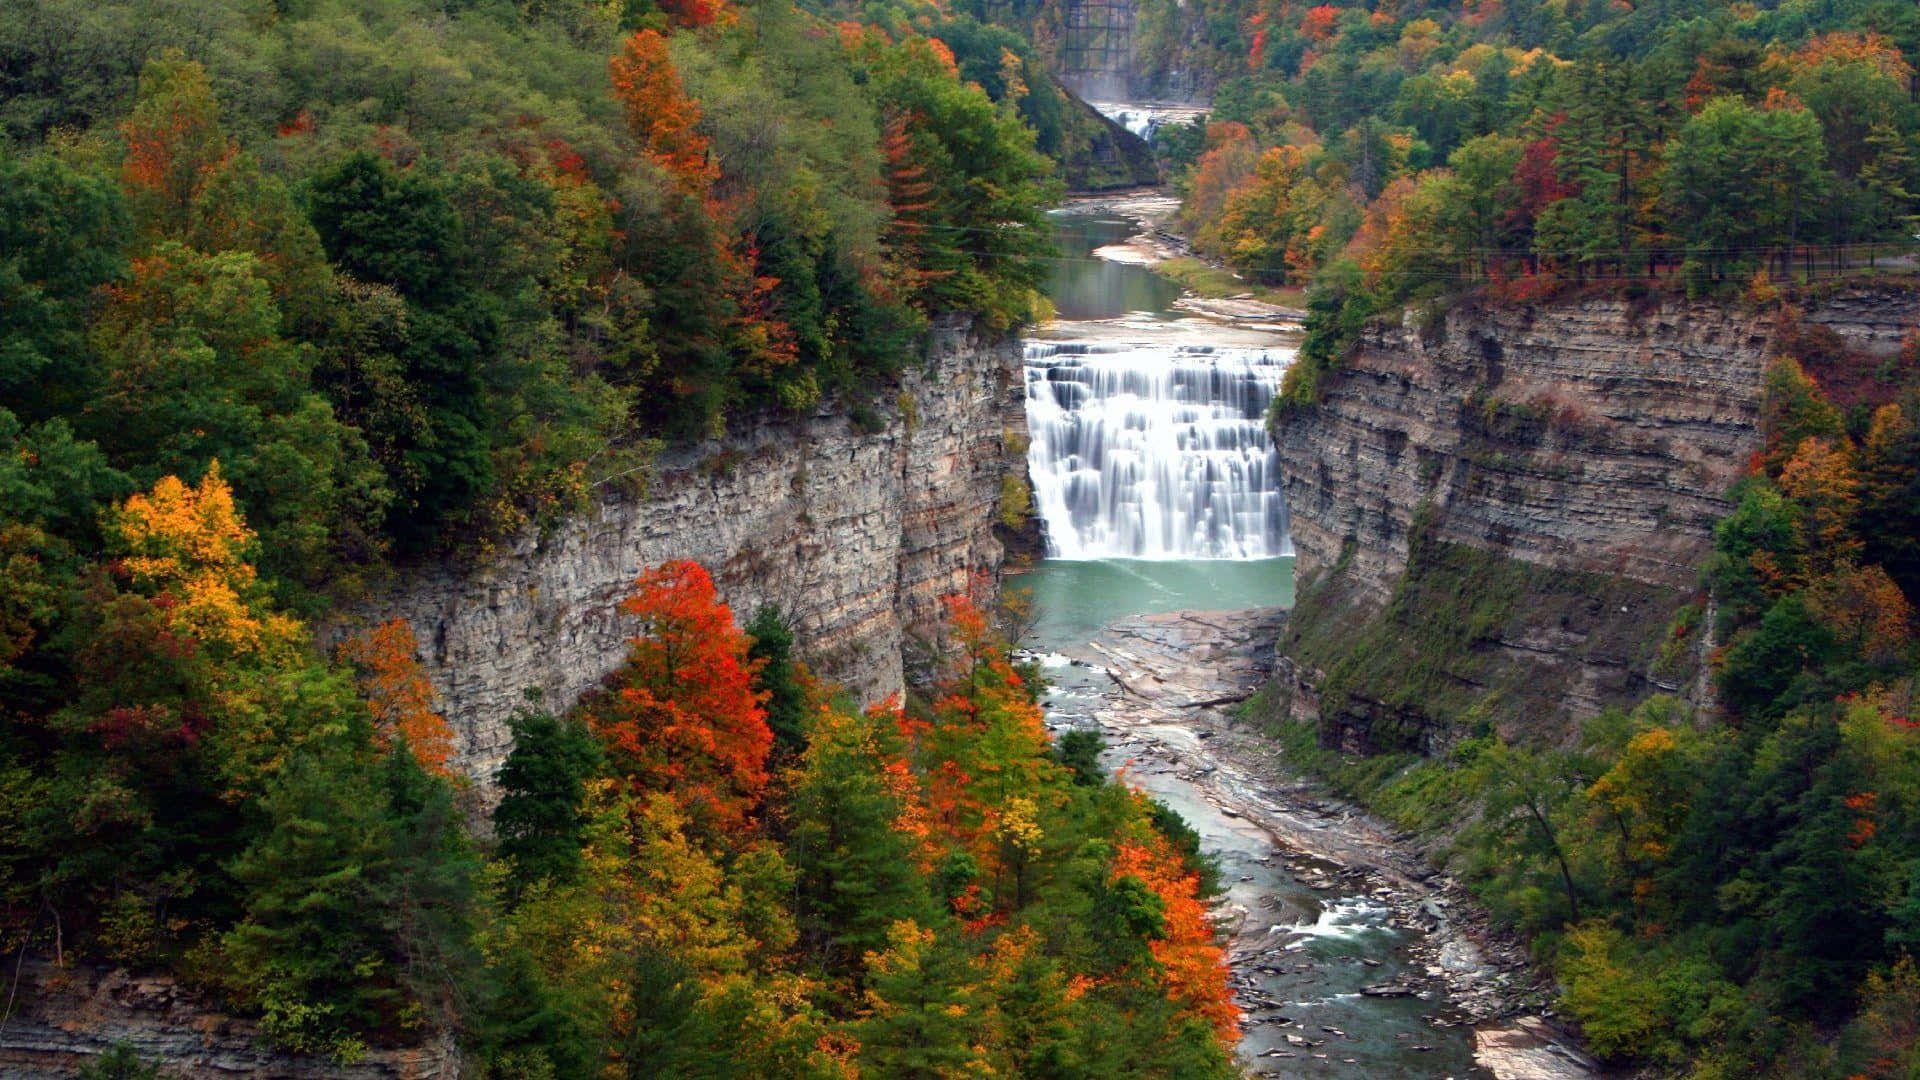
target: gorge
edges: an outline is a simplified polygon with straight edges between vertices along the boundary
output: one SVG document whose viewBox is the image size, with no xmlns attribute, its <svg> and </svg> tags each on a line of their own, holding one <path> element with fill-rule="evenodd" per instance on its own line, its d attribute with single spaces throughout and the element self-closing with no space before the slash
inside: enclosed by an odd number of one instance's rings
<svg viewBox="0 0 1920 1080">
<path fill-rule="evenodd" d="M 1021 425 L 1017 340 L 972 331 L 963 319 L 936 328 L 922 363 L 908 371 L 897 399 L 880 406 L 877 430 L 864 428 L 843 410 L 760 424 L 661 461 L 643 495 L 609 500 L 550 535 L 526 534 L 500 557 L 475 567 L 415 570 L 362 619 L 406 618 L 416 631 L 439 701 L 454 725 L 458 768 L 485 784 L 512 748 L 506 722 L 531 687 L 549 707 L 566 708 L 620 664 L 635 626 L 618 608 L 642 570 L 676 559 L 693 559 L 710 568 L 725 599 L 744 617 L 769 604 L 797 631 L 801 659 L 869 704 L 903 692 L 903 655 L 938 626 L 941 596 L 978 592 L 999 570 L 1003 550 L 993 531 L 1003 480 L 1018 466 L 1007 437 Z"/>
<path fill-rule="evenodd" d="M 1374 4 L 1369 0 L 21 0 L 0 4 L 0 1077 L 94 1080 L 501 1080 L 1412 1079 L 1914 1080 L 1920 1068 L 1920 7 L 1910 1 Z"/>
</svg>

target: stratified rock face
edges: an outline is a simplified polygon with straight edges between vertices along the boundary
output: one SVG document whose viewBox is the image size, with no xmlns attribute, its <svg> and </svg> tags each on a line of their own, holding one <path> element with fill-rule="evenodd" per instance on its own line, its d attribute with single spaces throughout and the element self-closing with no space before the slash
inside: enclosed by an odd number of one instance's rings
<svg viewBox="0 0 1920 1080">
<path fill-rule="evenodd" d="M 254 1080 L 453 1080 L 460 1075 L 458 1051 L 451 1038 L 401 1050 L 372 1050 L 352 1066 L 336 1065 L 326 1060 L 266 1050 L 253 1023 L 229 1016 L 169 979 L 78 965 L 65 970 L 37 961 L 9 974 L 9 982 L 18 992 L 15 1011 L 0 1027 L 0 1078 L 69 1077 L 119 1044 L 127 1044 L 143 1062 L 164 1065 L 164 1076 L 186 1080 L 209 1080 L 245 1077 Z"/>
<path fill-rule="evenodd" d="M 1920 298 L 1906 288 L 1852 287 L 1801 301 L 1796 322 L 1730 305 L 1668 301 L 1663 307 L 1595 298 L 1530 308 L 1454 307 L 1436 324 L 1372 328 L 1340 370 L 1324 377 L 1321 403 L 1287 418 L 1277 437 L 1299 574 L 1309 585 L 1277 660 L 1278 698 L 1294 717 L 1319 722 L 1322 741 L 1358 753 L 1390 748 L 1434 751 L 1451 740 L 1454 722 L 1470 710 L 1511 734 L 1567 739 L 1580 719 L 1659 689 L 1702 695 L 1698 656 L 1711 642 L 1696 643 L 1693 659 L 1659 654 L 1660 630 L 1694 591 L 1716 522 L 1730 510 L 1725 495 L 1762 443 L 1758 427 L 1763 379 L 1785 326 L 1832 335 L 1854 371 L 1894 355 L 1920 321 Z M 1451 637 L 1393 598 L 1396 588 L 1431 609 L 1450 589 L 1448 544 L 1497 555 L 1512 571 L 1482 561 L 1462 589 L 1497 580 L 1509 589 L 1469 638 Z M 1419 685 L 1355 653 L 1359 641 L 1451 641 L 1449 655 L 1409 657 L 1440 672 Z M 1471 612 L 1480 598 L 1466 596 L 1456 609 Z"/>
<path fill-rule="evenodd" d="M 1536 565 L 1622 575 L 1648 584 L 1691 588 L 1717 521 L 1728 509 L 1724 496 L 1761 442 L 1757 426 L 1762 378 L 1774 354 L 1775 317 L 1697 302 L 1638 311 L 1625 301 L 1589 300 L 1544 308 L 1457 307 L 1426 333 L 1410 325 L 1370 330 L 1343 370 L 1325 379 L 1322 404 L 1287 423 L 1278 438 L 1300 571 L 1336 563 L 1347 540 L 1355 541 L 1351 573 L 1383 601 L 1406 564 L 1408 530 L 1421 505 L 1431 506 L 1438 539 L 1494 550 Z M 1810 305 L 1804 321 L 1833 330 L 1853 351 L 1890 357 L 1920 319 L 1920 299 L 1905 291 L 1856 290 Z"/>
<path fill-rule="evenodd" d="M 1006 461 L 1002 431 L 1019 417 L 1019 342 L 973 334 L 960 322 L 936 327 L 926 364 L 907 375 L 898 401 L 880 403 L 878 431 L 860 431 L 844 413 L 825 412 L 802 421 L 763 424 L 691 453 L 661 461 L 644 497 L 612 500 L 548 537 L 527 536 L 480 569 L 416 572 L 366 615 L 410 620 L 443 710 L 455 729 L 457 767 L 485 784 L 512 749 L 507 720 L 534 687 L 548 708 L 564 709 L 621 663 L 634 628 L 618 607 L 643 571 L 668 560 L 691 559 L 704 564 L 743 625 L 761 604 L 776 604 L 796 632 L 804 661 L 870 702 L 902 689 L 902 647 L 938 623 L 941 596 L 969 590 L 980 575 L 995 575 L 1003 552 L 992 531 Z"/>
</svg>

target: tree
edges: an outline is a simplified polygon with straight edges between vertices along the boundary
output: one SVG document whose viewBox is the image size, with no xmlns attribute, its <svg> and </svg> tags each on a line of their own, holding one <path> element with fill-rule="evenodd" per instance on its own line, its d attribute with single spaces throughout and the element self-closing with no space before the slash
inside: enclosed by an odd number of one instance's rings
<svg viewBox="0 0 1920 1080">
<path fill-rule="evenodd" d="M 367 702 L 375 722 L 375 737 L 382 750 L 403 744 L 423 769 L 443 777 L 452 777 L 446 763 L 453 750 L 453 734 L 445 719 L 433 707 L 434 691 L 418 660 L 418 644 L 406 619 L 393 619 L 344 640 L 339 648 L 341 657 L 359 669 Z"/>
<path fill-rule="evenodd" d="M 1736 98 L 1715 98 L 1683 126 L 1667 146 L 1663 184 L 1678 233 L 1699 256 L 1719 266 L 1729 261 L 1750 262 L 1758 249 L 1788 247 L 1802 241 L 1805 206 L 1825 189 L 1827 175 L 1819 122 L 1810 111 L 1787 100 L 1758 109 Z"/>
<path fill-rule="evenodd" d="M 122 182 L 144 237 L 185 236 L 194 206 L 200 201 L 203 188 L 232 163 L 239 150 L 219 126 L 218 106 L 204 67 L 175 50 L 150 62 L 142 72 L 137 98 L 131 115 L 121 128 L 128 149 L 122 167 Z"/>
<path fill-rule="evenodd" d="M 1629 877 L 1640 878 L 1649 867 L 1663 862 L 1675 834 L 1685 820 L 1693 793 L 1692 763 L 1683 731 L 1658 725 L 1633 734 L 1610 767 L 1586 789 L 1586 796 L 1596 811 L 1605 813 L 1617 833 L 1616 856 L 1620 870 Z"/>
<path fill-rule="evenodd" d="M 1108 782 L 1108 774 L 1098 760 L 1105 747 L 1104 739 L 1098 731 L 1087 729 L 1073 729 L 1062 733 L 1054 742 L 1054 755 L 1068 771 L 1076 785 L 1097 787 Z"/>
<path fill-rule="evenodd" d="M 522 709 L 509 720 L 515 747 L 500 771 L 502 797 L 492 819 L 498 842 L 495 854 L 512 869 L 511 892 L 516 895 L 530 885 L 543 879 L 566 885 L 580 873 L 587 818 L 585 802 L 587 781 L 602 763 L 601 750 L 584 724 L 572 719 L 562 720 L 547 712 Z"/>
<path fill-rule="evenodd" d="M 359 281 L 392 286 L 409 305 L 398 347 L 406 379 L 425 422 L 384 456 L 393 488 L 406 500 L 388 524 L 404 543 L 417 547 L 444 541 L 439 526 L 467 511 L 495 479 L 485 434 L 491 427 L 481 378 L 501 330 L 489 301 L 453 272 L 461 222 L 445 189 L 423 171 L 400 172 L 376 155 L 364 152 L 352 154 L 309 184 L 309 212 L 333 264 Z"/>
<path fill-rule="evenodd" d="M 775 753 L 787 758 L 797 757 L 805 748 L 811 703 L 807 688 L 802 681 L 803 672 L 791 656 L 795 637 L 774 606 L 763 605 L 745 631 L 752 641 L 748 655 L 759 665 L 755 681 L 755 689 L 765 695 L 767 722 L 773 734 Z"/>
<path fill-rule="evenodd" d="M 1912 407 L 1920 403 L 1910 396 L 1904 403 L 1890 403 L 1875 411 L 1858 459 L 1860 482 L 1860 506 L 1855 518 L 1857 530 L 1864 540 L 1863 557 L 1883 567 L 1909 596 L 1920 595 L 1920 428 L 1913 423 Z"/>
<path fill-rule="evenodd" d="M 246 891 L 244 917 L 222 940 L 233 987 L 263 1015 L 262 1028 L 272 1040 L 293 1050 L 352 1058 L 361 1047 L 358 1033 L 402 1023 L 404 1009 L 423 992 L 439 998 L 456 990 L 459 978 L 445 961 L 464 946 L 461 933 L 471 883 L 458 859 L 461 831 L 443 787 L 420 771 L 408 755 L 388 755 L 382 768 L 357 767 L 335 747 L 295 755 L 261 806 L 272 824 L 230 868 Z"/>
<path fill-rule="evenodd" d="M 582 701 L 579 709 L 606 744 L 612 770 L 635 790 L 670 792 L 700 827 L 720 835 L 745 823 L 767 780 L 766 760 L 774 738 L 766 723 L 763 694 L 752 687 L 760 665 L 749 656 L 750 640 L 735 626 L 730 608 L 717 600 L 711 578 L 697 562 L 669 562 L 643 575 L 621 609 L 640 621 L 640 633 L 631 640 L 628 662 L 607 678 L 607 687 Z"/>
<path fill-rule="evenodd" d="M 1610 257 L 1619 261 L 1621 271 L 1643 225 L 1640 194 L 1650 175 L 1651 120 L 1636 90 L 1637 74 L 1629 64 L 1583 61 L 1573 65 L 1556 85 L 1562 119 L 1551 128 L 1560 180 L 1579 191 L 1542 209 L 1536 239 L 1543 256 L 1591 264 Z"/>
<path fill-rule="evenodd" d="M 221 127 L 219 109 L 206 68 L 173 49 L 143 67 L 132 113 L 120 128 L 127 148 L 121 169 L 121 184 L 143 245 L 170 239 L 204 252 L 242 251 L 258 256 L 272 287 L 276 303 L 292 314 L 314 315 L 328 275 L 314 232 L 294 207 L 283 184 L 263 172 L 252 155 L 242 152 Z"/>
<path fill-rule="evenodd" d="M 1538 751 L 1496 742 L 1483 754 L 1479 766 L 1487 771 L 1488 791 L 1484 822 L 1487 838 L 1505 844 L 1523 859 L 1547 862 L 1561 890 L 1568 922 L 1580 921 L 1582 890 L 1571 867 L 1573 855 L 1563 834 L 1568 812 L 1577 805 L 1581 788 L 1573 782 L 1566 759 L 1550 751 Z"/>
<path fill-rule="evenodd" d="M 1509 246 L 1503 226 L 1512 220 L 1522 199 L 1516 181 L 1526 148 L 1520 139 L 1486 134 L 1462 144 L 1448 159 L 1450 176 L 1437 196 L 1442 201 L 1439 242 L 1465 253 L 1469 262 L 1490 262 L 1494 251 Z"/>
<path fill-rule="evenodd" d="M 1899 587 L 1881 567 L 1842 565 L 1825 577 L 1816 580 L 1808 590 L 1808 604 L 1814 616 L 1832 633 L 1837 643 L 1857 653 L 1871 663 L 1893 667 L 1906 657 L 1913 638 L 1914 609 Z"/>
<path fill-rule="evenodd" d="M 1914 70 L 1892 41 L 1881 35 L 1843 32 L 1819 34 L 1791 55 L 1773 55 L 1765 66 L 1766 74 L 1817 118 L 1838 190 L 1831 219 L 1836 241 L 1862 236 L 1874 236 L 1892 224 L 1890 216 L 1908 208 L 1911 198 L 1907 188 L 1914 178 L 1912 153 L 1900 131 L 1912 132 L 1907 99 Z"/>
<path fill-rule="evenodd" d="M 860 1043 L 862 1064 L 879 1075 L 924 1080 L 979 1073 L 986 1067 L 981 1047 L 986 1011 L 969 984 L 963 957 L 931 930 L 904 919 L 888 928 L 885 949 L 867 953 L 868 986 L 865 994 L 863 1018 L 852 1028 Z"/>
<path fill-rule="evenodd" d="M 1324 196 L 1307 173 L 1307 153 L 1293 146 L 1268 149 L 1260 157 L 1252 174 L 1231 190 L 1210 235 L 1217 235 L 1214 241 L 1232 266 L 1285 280 L 1295 266 L 1310 270 L 1310 258 L 1301 252 L 1301 243 L 1318 221 Z"/>
<path fill-rule="evenodd" d="M 1912 956 L 1902 957 L 1888 969 L 1871 973 L 1863 985 L 1861 1015 L 1854 1021 L 1852 1033 L 1859 1037 L 1858 1074 L 1873 1080 L 1902 1080 L 1920 1070 L 1920 970 Z"/>
<path fill-rule="evenodd" d="M 1839 410 L 1829 401 L 1817 382 L 1792 357 L 1780 357 L 1769 366 L 1763 386 L 1760 426 L 1766 441 L 1762 465 L 1770 475 L 1778 476 L 1781 469 L 1807 438 L 1823 438 L 1836 445 L 1845 435 L 1845 424 Z"/>
<path fill-rule="evenodd" d="M 130 237 L 130 221 L 124 201 L 110 184 L 47 155 L 25 158 L 0 150 L 0 393 L 17 416 L 28 422 L 51 418 L 77 405 L 97 384 L 99 374 L 88 353 L 84 328 L 97 291 L 125 273 L 124 248 Z"/>
<path fill-rule="evenodd" d="M 1238 1042 L 1240 1015 L 1228 984 L 1226 960 L 1198 892 L 1199 880 L 1160 836 L 1144 842 L 1123 842 L 1116 846 L 1112 872 L 1117 879 L 1134 878 L 1144 883 L 1160 899 L 1160 929 L 1149 942 L 1157 977 L 1169 999 L 1210 1024 L 1223 1047 Z"/>
<path fill-rule="evenodd" d="M 1255 171 L 1260 157 L 1260 152 L 1250 130 L 1243 123 L 1222 122 L 1209 125 L 1206 131 L 1206 148 L 1188 175 L 1182 209 L 1183 216 L 1198 237 L 1220 218 L 1230 194 Z"/>
<path fill-rule="evenodd" d="M 828 970 L 843 970 L 885 945 L 888 928 L 900 920 L 926 921 L 932 908 L 927 887 L 916 867 L 910 837 L 897 827 L 907 809 L 895 764 L 901 749 L 893 723 L 899 715 L 890 709 L 876 709 L 862 716 L 831 710 L 821 713 L 810 733 L 789 802 L 788 850 L 797 869 L 797 907 L 803 933 Z"/>
<path fill-rule="evenodd" d="M 856 71 L 865 73 L 877 101 L 885 102 L 893 117 L 905 118 L 910 147 L 907 160 L 932 184 L 921 259 L 933 285 L 919 303 L 925 309 L 976 311 L 992 328 L 1007 329 L 1029 318 L 1035 293 L 1048 274 L 1045 258 L 1055 253 L 1044 209 L 1058 192 L 1047 162 L 1035 149 L 1033 132 L 1012 112 L 998 108 L 980 87 L 959 82 L 951 56 L 937 41 L 912 36 L 891 44 L 879 31 L 867 30 L 847 39 Z"/>
<path fill-rule="evenodd" d="M 687 95 L 669 54 L 667 38 L 656 30 L 641 30 L 627 37 L 620 55 L 609 62 L 615 96 L 624 109 L 630 129 L 653 160 L 692 192 L 704 196 L 720 174 L 710 155 L 710 142 L 698 129 L 701 119 L 700 105 Z"/>
<path fill-rule="evenodd" d="M 166 622 L 216 655 L 227 658 L 282 654 L 293 647 L 299 627 L 290 619 L 263 609 L 256 570 L 246 559 L 253 541 L 215 460 L 196 486 L 190 488 L 174 476 L 163 477 L 149 494 L 135 494 L 117 511 L 114 528 L 123 565 L 134 587 L 165 602 Z"/>
<path fill-rule="evenodd" d="M 1779 480 L 1780 490 L 1795 502 L 1802 518 L 1803 546 L 1813 572 L 1822 572 L 1857 559 L 1862 545 L 1852 526 L 1859 507 L 1858 478 L 1853 467 L 1850 446 L 1843 441 L 1833 442 L 1819 438 L 1803 439 L 1782 468 Z"/>
</svg>

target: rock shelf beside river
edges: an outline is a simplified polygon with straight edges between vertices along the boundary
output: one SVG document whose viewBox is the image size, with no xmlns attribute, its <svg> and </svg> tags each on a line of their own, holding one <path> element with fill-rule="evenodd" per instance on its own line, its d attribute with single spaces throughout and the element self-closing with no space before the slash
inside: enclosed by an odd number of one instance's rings
<svg viewBox="0 0 1920 1080">
<path fill-rule="evenodd" d="M 1232 612 L 1177 612 L 1122 619 L 1079 647 L 1063 647 L 1053 660 L 1062 699 L 1079 698 L 1106 736 L 1116 765 L 1134 783 L 1181 811 L 1220 859 L 1226 894 L 1219 908 L 1247 1033 L 1241 1049 L 1250 1074 L 1261 1076 L 1491 1076 L 1505 1080 L 1562 1080 L 1599 1075 L 1592 1062 L 1543 1013 L 1548 993 L 1517 942 L 1492 932 L 1462 888 L 1381 822 L 1293 777 L 1274 744 L 1232 722 L 1232 708 L 1263 682 L 1284 609 L 1259 608 Z M 1073 709 L 1051 708 L 1057 722 L 1072 722 Z"/>
</svg>

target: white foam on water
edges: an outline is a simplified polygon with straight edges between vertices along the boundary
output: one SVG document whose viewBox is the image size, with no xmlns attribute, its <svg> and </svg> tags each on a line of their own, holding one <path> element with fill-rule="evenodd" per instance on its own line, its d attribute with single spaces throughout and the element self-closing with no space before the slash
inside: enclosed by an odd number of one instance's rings
<svg viewBox="0 0 1920 1080">
<path fill-rule="evenodd" d="M 1026 346 L 1029 471 L 1052 558 L 1259 559 L 1292 554 L 1277 459 L 1263 425 L 1266 410 L 1293 355 L 1293 349 L 1140 343 L 1035 341 Z"/>
</svg>

